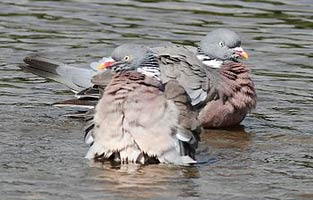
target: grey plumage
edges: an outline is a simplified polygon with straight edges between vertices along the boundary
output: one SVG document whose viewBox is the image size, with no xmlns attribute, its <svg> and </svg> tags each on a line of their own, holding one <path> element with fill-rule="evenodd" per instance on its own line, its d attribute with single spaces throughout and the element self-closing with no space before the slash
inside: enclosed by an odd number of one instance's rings
<svg viewBox="0 0 313 200">
<path fill-rule="evenodd" d="M 97 72 L 89 68 L 85 68 L 73 67 L 60 62 L 59 62 L 36 55 L 31 56 L 24 57 L 24 62 L 28 65 L 20 65 L 19 67 L 23 69 L 39 76 L 47 78 L 63 84 L 70 88 L 75 92 L 77 92 L 81 90 L 92 86 L 92 83 L 90 81 L 91 77 L 95 75 Z"/>
<path fill-rule="evenodd" d="M 192 105 L 194 106 L 199 104 L 205 102 L 207 95 L 208 85 L 207 72 L 199 61 L 196 57 L 194 53 L 190 51 L 186 48 L 182 46 L 176 45 L 171 45 L 167 46 L 153 48 L 153 52 L 154 52 L 158 58 L 161 71 L 161 80 L 164 84 L 171 80 L 175 80 L 184 88 L 191 100 Z"/>
</svg>

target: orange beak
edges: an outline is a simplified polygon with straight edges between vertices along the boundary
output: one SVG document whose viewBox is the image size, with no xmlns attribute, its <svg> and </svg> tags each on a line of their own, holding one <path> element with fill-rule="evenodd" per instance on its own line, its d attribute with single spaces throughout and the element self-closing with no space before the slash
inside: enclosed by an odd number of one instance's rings
<svg viewBox="0 0 313 200">
<path fill-rule="evenodd" d="M 113 60 L 109 60 L 104 62 L 103 62 L 98 65 L 97 68 L 99 70 L 103 70 L 107 68 L 108 68 L 116 62 Z"/>
<path fill-rule="evenodd" d="M 239 54 L 242 59 L 248 59 L 249 57 L 248 52 L 247 54 L 244 50 L 243 52 Z"/>
<path fill-rule="evenodd" d="M 239 58 L 246 59 L 250 58 L 249 57 L 248 53 L 245 52 L 242 47 L 236 47 L 235 49 L 234 47 L 235 53 L 235 54 L 239 56 Z"/>
</svg>

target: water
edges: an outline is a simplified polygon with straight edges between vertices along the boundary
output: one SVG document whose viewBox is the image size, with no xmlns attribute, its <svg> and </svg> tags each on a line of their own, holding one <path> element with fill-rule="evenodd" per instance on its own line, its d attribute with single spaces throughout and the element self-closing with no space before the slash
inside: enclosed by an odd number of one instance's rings
<svg viewBox="0 0 313 200">
<path fill-rule="evenodd" d="M 74 0 L 60 1 L 22 0 L 16 1 L 2 0 L 0 4 L 0 46 L 1 50 L 0 65 L 0 138 L 0 199 L 177 199 L 313 199 L 313 70 L 313 6 L 310 0 L 296 0 L 258 1 L 254 0 L 228 1 L 156 1 L 140 0 L 126 1 Z M 83 125 L 81 121 L 61 117 L 66 111 L 50 106 L 53 102 L 70 98 L 72 94 L 64 87 L 58 84 L 21 71 L 17 66 L 25 55 L 32 53 L 44 53 L 50 58 L 80 66 L 84 66 L 110 53 L 115 46 L 127 42 L 151 43 L 161 41 L 169 41 L 181 44 L 194 45 L 210 30 L 219 27 L 228 27 L 240 33 L 243 40 L 243 46 L 250 55 L 250 59 L 246 63 L 250 65 L 251 75 L 256 85 L 258 97 L 258 107 L 244 120 L 242 128 L 227 130 L 209 130 L 203 135 L 199 151 L 199 160 L 209 160 L 209 164 L 203 164 L 193 167 L 184 167 L 160 165 L 148 166 L 139 166 L 135 165 L 115 167 L 108 164 L 101 165 L 89 162 L 83 158 L 88 148 L 83 142 L 81 129 Z"/>
</svg>

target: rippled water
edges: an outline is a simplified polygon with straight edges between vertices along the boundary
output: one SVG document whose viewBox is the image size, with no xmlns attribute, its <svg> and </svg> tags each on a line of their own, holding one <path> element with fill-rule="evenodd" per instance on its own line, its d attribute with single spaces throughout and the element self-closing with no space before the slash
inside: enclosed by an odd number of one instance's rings
<svg viewBox="0 0 313 200">
<path fill-rule="evenodd" d="M 275 1 L 237 0 L 224 1 L 180 0 L 175 1 L 139 0 L 128 1 L 72 0 L 62 1 L 20 0 L 16 1 L 2 0 L 0 4 L 0 66 L 0 138 L 0 199 L 184 199 L 313 199 L 313 35 L 313 5 L 311 0 L 279 0 Z M 45 54 L 49 57 L 79 66 L 84 66 L 110 53 L 114 47 L 128 41 L 147 43 L 167 41 L 189 45 L 194 45 L 209 31 L 218 27 L 229 27 L 240 33 L 243 40 L 243 46 L 250 54 L 249 64 L 258 95 L 258 107 L 245 120 L 241 128 L 229 130 L 209 130 L 203 135 L 199 151 L 199 159 L 211 161 L 207 164 L 190 167 L 182 167 L 161 165 L 147 166 L 138 166 L 134 165 L 115 167 L 91 163 L 83 158 L 88 148 L 83 144 L 81 129 L 83 122 L 62 117 L 66 111 L 49 106 L 53 102 L 71 97 L 71 93 L 64 87 L 58 84 L 21 71 L 17 66 L 25 55 L 36 52 Z"/>
</svg>

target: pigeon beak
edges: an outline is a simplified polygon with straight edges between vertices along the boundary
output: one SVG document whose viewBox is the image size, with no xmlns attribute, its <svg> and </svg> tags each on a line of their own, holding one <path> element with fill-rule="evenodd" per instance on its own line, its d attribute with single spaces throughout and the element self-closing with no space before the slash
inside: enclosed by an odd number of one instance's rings
<svg viewBox="0 0 313 200">
<path fill-rule="evenodd" d="M 97 67 L 98 70 L 103 70 L 107 68 L 109 68 L 114 64 L 117 62 L 113 59 L 111 58 L 99 64 Z"/>
<path fill-rule="evenodd" d="M 236 47 L 235 49 L 234 47 L 235 54 L 239 56 L 237 57 L 244 59 L 248 59 L 249 57 L 248 53 L 245 52 L 242 47 Z"/>
</svg>

